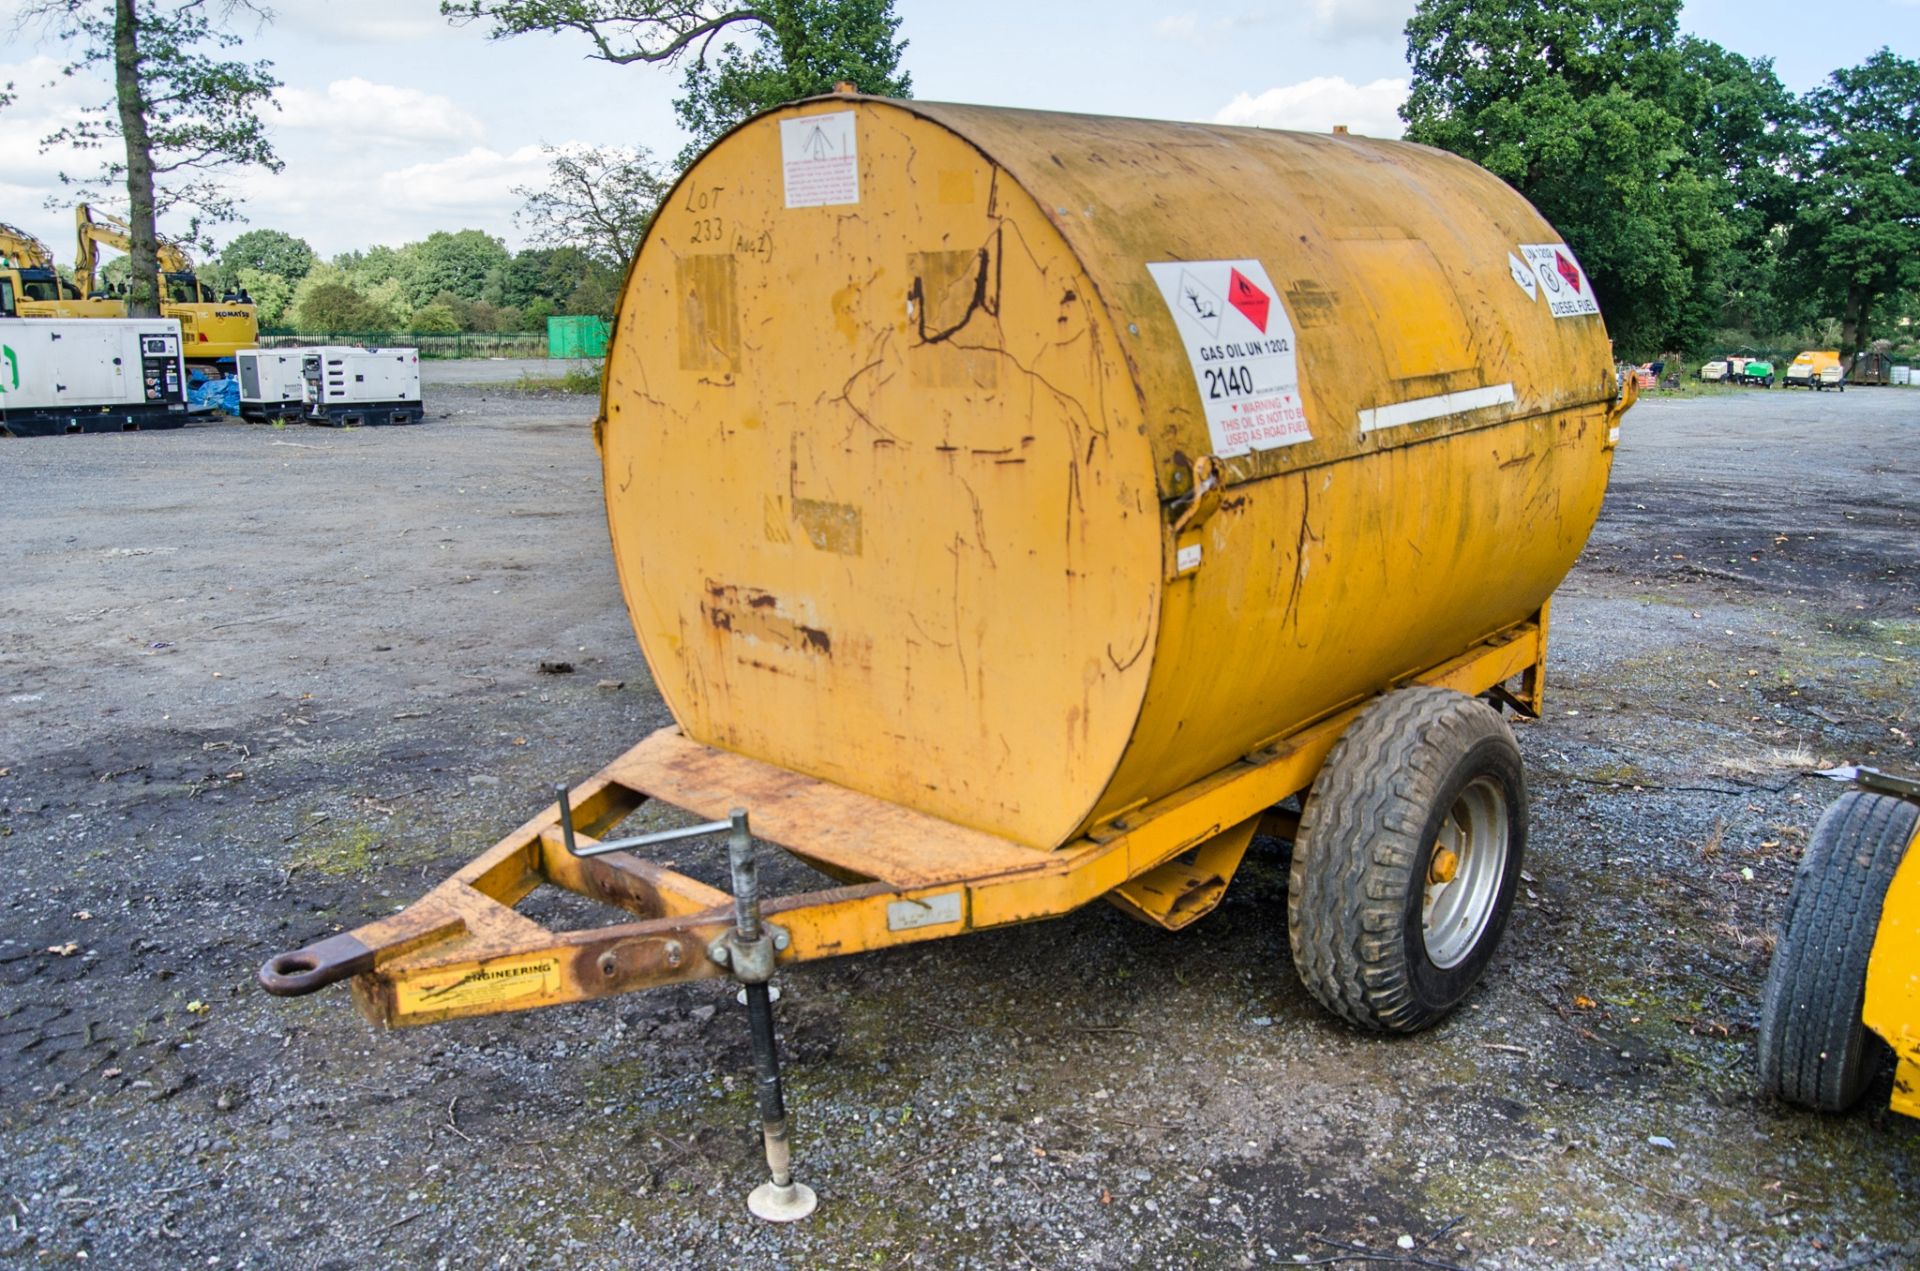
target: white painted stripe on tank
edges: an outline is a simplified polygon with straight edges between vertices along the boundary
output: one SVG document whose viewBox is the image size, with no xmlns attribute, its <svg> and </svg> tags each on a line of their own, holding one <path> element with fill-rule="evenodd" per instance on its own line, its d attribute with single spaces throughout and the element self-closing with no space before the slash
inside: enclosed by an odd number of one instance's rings
<svg viewBox="0 0 1920 1271">
<path fill-rule="evenodd" d="M 1459 414 L 1478 409 L 1513 403 L 1516 399 L 1512 382 L 1405 401 L 1378 408 L 1361 410 L 1358 418 L 1363 433 Z"/>
</svg>

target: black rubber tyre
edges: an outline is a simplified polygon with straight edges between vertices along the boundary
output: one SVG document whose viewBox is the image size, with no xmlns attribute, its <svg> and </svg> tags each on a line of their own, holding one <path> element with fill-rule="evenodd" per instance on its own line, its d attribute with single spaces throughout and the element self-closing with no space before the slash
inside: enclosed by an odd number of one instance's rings
<svg viewBox="0 0 1920 1271">
<path fill-rule="evenodd" d="M 1853 790 L 1840 798 L 1821 816 L 1802 859 L 1764 989 L 1758 1039 L 1761 1085 L 1767 1093 L 1791 1103 L 1826 1112 L 1843 1111 L 1857 1102 L 1889 1048 L 1862 1023 L 1866 974 L 1886 892 L 1920 818 L 1920 806 L 1889 796 Z"/>
<path fill-rule="evenodd" d="M 1361 1027 L 1408 1034 L 1438 1022 L 1464 998 L 1489 963 L 1505 928 L 1521 869 L 1527 829 L 1527 791 L 1518 748 L 1503 717 L 1486 703 L 1446 689 L 1422 686 L 1392 692 L 1366 708 L 1335 744 L 1305 803 L 1289 875 L 1289 938 L 1297 972 L 1308 989 L 1332 1012 Z M 1480 894 L 1488 897 L 1474 926 L 1454 936 L 1455 953 L 1439 962 L 1430 954 L 1425 920 L 1438 843 L 1444 829 L 1455 844 L 1465 841 L 1467 822 L 1456 815 L 1466 805 L 1496 808 L 1498 855 L 1482 856 Z"/>
</svg>

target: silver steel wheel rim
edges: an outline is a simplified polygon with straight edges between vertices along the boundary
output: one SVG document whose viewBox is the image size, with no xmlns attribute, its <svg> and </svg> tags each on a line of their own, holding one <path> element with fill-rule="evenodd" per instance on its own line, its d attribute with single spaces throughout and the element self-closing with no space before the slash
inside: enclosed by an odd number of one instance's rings
<svg viewBox="0 0 1920 1271">
<path fill-rule="evenodd" d="M 1506 867 L 1509 847 L 1509 815 L 1503 788 L 1492 778 L 1483 776 L 1470 783 L 1459 795 L 1441 827 L 1423 865 L 1424 877 L 1422 936 L 1427 957 L 1438 969 L 1451 969 L 1467 959 L 1479 943 L 1493 917 Z M 1451 853 L 1455 864 L 1449 879 L 1435 877 L 1444 853 Z"/>
</svg>

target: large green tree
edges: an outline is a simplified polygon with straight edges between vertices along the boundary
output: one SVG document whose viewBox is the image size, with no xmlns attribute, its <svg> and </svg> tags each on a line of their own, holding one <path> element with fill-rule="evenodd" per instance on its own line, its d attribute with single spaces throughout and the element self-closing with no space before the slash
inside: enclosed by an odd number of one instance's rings
<svg viewBox="0 0 1920 1271">
<path fill-rule="evenodd" d="M 234 202 L 217 177 L 221 170 L 246 164 L 281 170 L 260 115 L 278 84 L 267 63 L 222 59 L 219 53 L 244 41 L 232 28 L 247 13 L 264 22 L 266 13 L 247 0 L 30 0 L 22 16 L 43 21 L 74 51 L 66 74 L 104 72 L 113 83 L 113 98 L 43 140 L 43 148 L 66 147 L 102 151 L 101 170 L 91 179 L 61 173 L 66 184 L 109 183 L 125 189 L 130 231 L 129 312 L 139 317 L 159 314 L 156 217 L 177 208 L 192 216 L 182 241 L 198 238 L 202 224 L 237 218 Z"/>
<path fill-rule="evenodd" d="M 300 335 L 316 336 L 386 332 L 396 329 L 399 321 L 393 311 L 379 304 L 335 277 L 320 277 L 317 270 L 299 288 L 293 314 L 296 329 Z"/>
<path fill-rule="evenodd" d="M 1792 135 L 1791 102 L 1766 62 L 1754 63 L 1678 31 L 1680 0 L 1578 0 L 1547 6 L 1524 0 L 1422 0 L 1407 28 L 1413 85 L 1402 112 L 1409 138 L 1472 158 L 1516 187 L 1562 232 L 1590 274 L 1619 352 L 1631 357 L 1699 343 L 1718 317 L 1730 280 L 1753 277 L 1738 262 L 1765 254 L 1780 191 L 1773 177 Z"/>
<path fill-rule="evenodd" d="M 455 232 L 436 231 L 419 243 L 402 250 L 413 254 L 412 268 L 404 281 L 409 302 L 416 307 L 430 303 L 444 292 L 466 300 L 479 300 L 506 269 L 511 257 L 502 241 L 480 230 L 466 229 Z"/>
<path fill-rule="evenodd" d="M 246 269 L 277 275 L 291 287 L 305 277 L 318 259 L 311 246 L 302 238 L 274 229 L 254 229 L 238 235 L 221 250 L 219 261 L 221 269 L 237 277 L 239 270 Z"/>
<path fill-rule="evenodd" d="M 508 267 L 503 280 L 502 297 L 504 303 L 541 318 L 554 313 L 601 312 L 603 295 L 617 293 L 626 261 L 608 263 L 575 247 L 565 246 L 555 248 L 528 248 L 518 253 Z M 576 298 L 588 308 L 575 309 Z"/>
<path fill-rule="evenodd" d="M 1729 230 L 1729 248 L 1701 289 L 1700 302 L 1717 312 L 1719 325 L 1757 330 L 1781 331 L 1801 317 L 1789 308 L 1779 279 L 1782 229 L 1794 216 L 1799 198 L 1789 161 L 1804 147 L 1801 105 L 1779 80 L 1769 59 L 1748 59 L 1702 39 L 1682 40 L 1679 72 L 1666 96 L 1681 117 L 1691 143 L 1686 150 L 1701 178 L 1713 186 L 1717 208 Z"/>
<path fill-rule="evenodd" d="M 836 82 L 849 81 L 862 92 L 899 98 L 911 95 L 911 80 L 898 66 L 907 42 L 896 39 L 901 19 L 893 14 L 893 0 L 742 0 L 735 4 L 716 4 L 703 0 L 442 0 L 441 13 L 455 23 L 485 22 L 494 39 L 529 33 L 574 32 L 589 39 L 592 57 L 618 64 L 687 64 L 682 92 L 674 109 L 693 139 L 679 159 L 683 167 L 719 134 L 753 114 L 786 101 L 831 91 Z"/>
<path fill-rule="evenodd" d="M 692 139 L 677 159 L 683 169 L 723 133 L 755 114 L 784 102 L 830 92 L 844 81 L 869 94 L 897 98 L 911 97 L 911 77 L 898 67 L 907 42 L 896 39 L 900 24 L 891 0 L 782 0 L 769 6 L 754 32 L 751 48 L 729 43 L 714 59 L 698 58 L 686 67 L 681 95 L 673 101 L 676 115 Z"/>
<path fill-rule="evenodd" d="M 1804 98 L 1809 120 L 1808 144 L 1799 158 L 1800 208 L 1789 234 L 1787 252 L 1794 278 L 1828 311 L 1841 314 L 1843 351 L 1850 357 L 1870 345 L 1882 314 L 1904 306 L 1903 292 L 1920 285 L 1920 64 L 1883 48 L 1859 66 L 1837 71 Z"/>
</svg>

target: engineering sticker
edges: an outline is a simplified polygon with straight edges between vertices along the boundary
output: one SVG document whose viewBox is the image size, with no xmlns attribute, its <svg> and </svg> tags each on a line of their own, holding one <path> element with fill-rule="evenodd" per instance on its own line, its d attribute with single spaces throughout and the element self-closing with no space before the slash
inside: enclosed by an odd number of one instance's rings
<svg viewBox="0 0 1920 1271">
<path fill-rule="evenodd" d="M 1294 329 L 1278 293 L 1258 260 L 1148 263 L 1148 268 L 1182 335 L 1209 429 L 1214 455 L 1227 458 L 1312 440 L 1299 389 Z"/>
<path fill-rule="evenodd" d="M 1541 289 L 1546 295 L 1551 313 L 1556 319 L 1584 315 L 1597 315 L 1599 311 L 1590 283 L 1571 251 L 1563 244 L 1521 244 L 1518 250 L 1532 267 Z"/>
<path fill-rule="evenodd" d="M 402 981 L 396 985 L 396 1010 L 402 1015 L 438 1010 L 498 1004 L 557 991 L 560 985 L 559 960 L 553 954 L 547 954 L 517 961 L 496 960 L 450 974 L 445 980 L 437 983 Z"/>
</svg>

